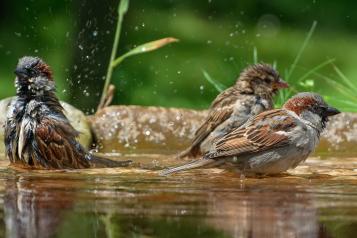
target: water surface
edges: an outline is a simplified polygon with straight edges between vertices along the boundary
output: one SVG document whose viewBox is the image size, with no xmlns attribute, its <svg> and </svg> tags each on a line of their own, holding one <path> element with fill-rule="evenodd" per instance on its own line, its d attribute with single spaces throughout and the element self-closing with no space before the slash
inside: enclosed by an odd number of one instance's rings
<svg viewBox="0 0 357 238">
<path fill-rule="evenodd" d="M 322 160 L 317 158 L 310 158 L 307 162 L 287 174 L 277 177 L 269 177 L 241 179 L 239 175 L 218 169 L 202 169 L 165 177 L 158 176 L 156 171 L 139 168 L 115 169 L 97 169 L 70 171 L 29 171 L 10 168 L 5 160 L 0 161 L 0 200 L 2 205 L 0 211 L 0 237 L 138 237 L 203 237 L 207 238 L 218 237 L 357 237 L 357 158 L 350 158 Z M 159 156 L 137 156 L 133 158 L 155 166 L 164 159 Z"/>
</svg>

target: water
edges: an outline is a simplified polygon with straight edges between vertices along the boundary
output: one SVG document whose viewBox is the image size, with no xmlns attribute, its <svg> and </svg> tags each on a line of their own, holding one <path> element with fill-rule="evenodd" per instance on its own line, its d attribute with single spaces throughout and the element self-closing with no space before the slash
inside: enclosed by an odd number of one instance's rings
<svg viewBox="0 0 357 238">
<path fill-rule="evenodd" d="M 2 205 L 0 211 L 0 237 L 178 237 L 203 237 L 207 238 L 218 237 L 357 237 L 357 158 L 348 158 L 323 160 L 311 157 L 306 163 L 282 176 L 242 179 L 235 173 L 218 169 L 202 169 L 165 177 L 158 176 L 156 171 L 140 168 L 112 169 L 97 169 L 70 171 L 31 171 L 10 169 L 4 159 L 0 163 L 0 201 Z M 163 161 L 161 156 L 139 156 L 141 163 L 151 165 L 154 160 L 156 165 Z"/>
</svg>

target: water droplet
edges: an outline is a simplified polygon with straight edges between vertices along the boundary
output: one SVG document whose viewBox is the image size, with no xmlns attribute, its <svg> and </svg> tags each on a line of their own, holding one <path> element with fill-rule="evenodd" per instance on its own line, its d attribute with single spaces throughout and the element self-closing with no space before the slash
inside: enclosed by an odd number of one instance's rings
<svg viewBox="0 0 357 238">
<path fill-rule="evenodd" d="M 95 38 L 98 34 L 98 31 L 93 31 L 93 35 Z"/>
<path fill-rule="evenodd" d="M 199 87 L 201 91 L 204 90 L 204 86 L 202 85 Z"/>
<path fill-rule="evenodd" d="M 84 49 L 82 45 L 78 45 L 79 49 L 82 50 Z"/>
<path fill-rule="evenodd" d="M 146 132 L 145 130 L 145 135 L 149 136 L 151 134 L 149 130 L 147 130 Z"/>
</svg>

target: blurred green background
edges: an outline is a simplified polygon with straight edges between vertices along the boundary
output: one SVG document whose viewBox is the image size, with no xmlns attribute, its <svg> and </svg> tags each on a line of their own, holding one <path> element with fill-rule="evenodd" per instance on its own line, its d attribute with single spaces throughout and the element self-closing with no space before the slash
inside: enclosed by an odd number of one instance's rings
<svg viewBox="0 0 357 238">
<path fill-rule="evenodd" d="M 136 0 L 130 2 L 129 13 L 125 16 L 118 54 L 122 54 L 140 44 L 168 36 L 179 38 L 179 42 L 153 52 L 136 56 L 127 60 L 116 69 L 113 76 L 113 82 L 117 87 L 114 104 L 130 104 L 168 106 L 194 108 L 206 108 L 217 94 L 216 89 L 204 79 L 202 70 L 206 70 L 214 79 L 228 86 L 232 85 L 242 69 L 253 62 L 253 50 L 257 50 L 259 61 L 275 63 L 283 76 L 292 64 L 300 49 L 313 22 L 317 22 L 316 29 L 296 66 L 290 80 L 295 90 L 312 90 L 322 93 L 333 104 L 346 111 L 357 111 L 357 85 L 356 81 L 357 73 L 356 61 L 357 57 L 357 17 L 355 13 L 357 2 L 351 0 L 331 1 L 308 0 L 296 1 L 273 0 L 269 1 L 259 0 L 220 1 L 216 0 Z M 26 55 L 36 55 L 45 59 L 53 68 L 60 97 L 88 113 L 93 113 L 99 100 L 109 59 L 116 22 L 118 1 L 68 1 L 25 0 L 21 1 L 0 1 L 0 99 L 14 94 L 13 71 L 19 57 Z M 332 64 L 328 64 L 317 71 L 313 68 L 329 59 L 335 59 L 334 63 L 346 77 L 338 73 Z M 296 81 L 312 69 L 313 73 L 304 78 L 303 82 Z M 331 80 L 338 82 L 335 86 Z"/>
</svg>

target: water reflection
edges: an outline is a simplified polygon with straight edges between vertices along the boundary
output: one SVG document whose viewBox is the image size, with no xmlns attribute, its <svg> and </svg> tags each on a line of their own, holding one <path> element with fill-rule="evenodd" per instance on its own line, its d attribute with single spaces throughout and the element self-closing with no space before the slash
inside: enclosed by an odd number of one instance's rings
<svg viewBox="0 0 357 238">
<path fill-rule="evenodd" d="M 338 237 L 348 237 L 356 232 L 357 196 L 355 192 L 356 180 L 337 180 L 318 176 L 310 180 L 303 176 L 253 179 L 242 180 L 234 174 L 217 170 L 200 170 L 176 176 L 164 177 L 157 176 L 155 172 L 136 169 L 85 170 L 78 172 L 32 172 L 24 171 L 16 172 L 0 167 L 0 194 L 3 200 L 3 208 L 0 213 L 4 226 L 0 226 L 0 231 L 8 237 L 186 237 L 312 237 L 333 237 L 341 233 Z"/>
<path fill-rule="evenodd" d="M 208 210 L 211 217 L 208 222 L 213 226 L 224 231 L 232 237 L 318 237 L 319 230 L 318 217 L 318 213 L 311 196 L 302 189 L 292 186 L 289 188 L 284 187 L 268 191 L 263 187 L 257 187 L 246 188 L 239 192 L 227 192 L 212 194 L 209 200 Z M 222 212 L 225 216 L 222 220 Z"/>
<path fill-rule="evenodd" d="M 6 180 L 4 202 L 4 209 L 6 229 L 6 233 L 8 237 L 52 237 L 56 234 L 57 228 L 64 218 L 64 211 L 71 209 L 74 199 L 71 193 L 61 190 L 63 191 L 56 190 L 56 186 L 60 182 L 53 179 L 46 179 L 34 180 L 22 177 L 22 176 L 12 178 L 7 181 Z M 66 187 L 65 183 L 60 186 Z"/>
</svg>

